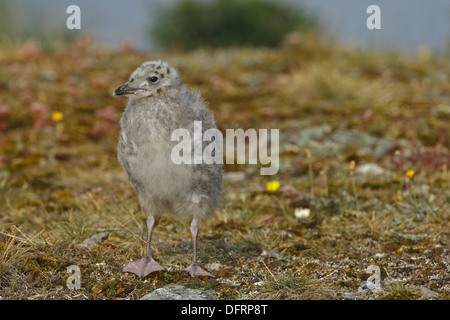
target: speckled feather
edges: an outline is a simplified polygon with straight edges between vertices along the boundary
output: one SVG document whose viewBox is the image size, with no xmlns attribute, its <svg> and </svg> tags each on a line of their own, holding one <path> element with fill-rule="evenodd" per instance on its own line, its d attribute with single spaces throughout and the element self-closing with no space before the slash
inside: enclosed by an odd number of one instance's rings
<svg viewBox="0 0 450 320">
<path fill-rule="evenodd" d="M 183 84 L 176 70 L 163 61 L 151 61 L 143 64 L 132 74 L 127 84 L 144 88 L 130 95 L 128 103 L 120 121 L 121 129 L 118 146 L 118 159 L 128 176 L 138 195 L 141 206 L 146 212 L 150 212 L 154 215 L 170 214 L 191 216 L 195 214 L 200 218 L 205 218 L 213 214 L 222 203 L 221 189 L 222 185 L 222 164 L 174 164 L 171 160 L 172 148 L 179 142 L 171 141 L 171 133 L 178 128 L 183 128 L 189 130 L 193 138 L 194 121 L 202 121 L 202 127 L 203 131 L 216 127 L 213 117 L 206 108 L 204 102 L 200 96 L 189 91 Z M 149 78 L 152 73 L 159 78 L 158 84 L 152 84 Z"/>
</svg>

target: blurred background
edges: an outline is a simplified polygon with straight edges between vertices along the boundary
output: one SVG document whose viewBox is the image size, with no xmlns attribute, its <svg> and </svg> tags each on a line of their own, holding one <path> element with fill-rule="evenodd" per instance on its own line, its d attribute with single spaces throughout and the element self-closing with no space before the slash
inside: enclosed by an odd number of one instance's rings
<svg viewBox="0 0 450 320">
<path fill-rule="evenodd" d="M 264 33 L 270 38 L 294 29 L 298 20 L 304 29 L 312 29 L 348 45 L 372 49 L 402 50 L 411 54 L 426 46 L 437 52 L 444 52 L 449 48 L 450 38 L 450 1 L 446 0 L 427 1 L 423 0 L 344 0 L 340 1 L 328 0 L 294 0 L 276 1 L 277 7 L 288 5 L 298 11 L 288 10 L 292 15 L 287 19 L 284 12 L 279 13 L 283 18 L 265 23 L 267 16 L 274 8 L 260 9 L 261 1 L 225 1 L 205 0 L 201 1 L 151 0 L 130 0 L 126 2 L 115 0 L 104 1 L 72 0 L 43 0 L 39 1 L 21 0 L 14 1 L 0 0 L 0 27 L 3 41 L 14 41 L 29 37 L 37 38 L 45 42 L 50 39 L 61 38 L 65 39 L 78 33 L 66 29 L 67 7 L 74 4 L 81 8 L 81 33 L 87 33 L 104 45 L 114 47 L 126 42 L 141 50 L 154 49 L 170 44 L 170 37 L 174 38 L 191 39 L 186 36 L 199 35 L 199 28 L 221 23 L 229 32 L 262 38 L 258 32 Z M 372 4 L 380 5 L 382 16 L 382 30 L 368 30 L 366 26 L 368 15 L 365 10 Z M 242 43 L 233 43 L 233 39 L 218 39 L 216 46 Z M 200 34 L 208 40 L 208 31 L 204 27 Z M 202 42 L 190 41 L 193 47 Z M 252 44 L 266 44 L 263 40 Z M 258 25 L 257 32 L 250 27 Z M 269 44 L 276 44 L 269 39 Z M 243 41 L 237 37 L 236 41 Z"/>
</svg>

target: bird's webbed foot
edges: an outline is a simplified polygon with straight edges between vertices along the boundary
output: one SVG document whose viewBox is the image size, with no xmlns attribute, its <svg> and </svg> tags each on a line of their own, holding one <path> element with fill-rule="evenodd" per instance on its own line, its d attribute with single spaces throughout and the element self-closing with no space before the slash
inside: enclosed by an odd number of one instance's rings
<svg viewBox="0 0 450 320">
<path fill-rule="evenodd" d="M 123 271 L 124 272 L 129 272 L 135 274 L 141 278 L 141 279 L 153 272 L 164 270 L 164 267 L 163 267 L 151 257 L 145 257 L 145 258 L 138 260 L 130 262 L 126 265 L 124 266 Z"/>
<path fill-rule="evenodd" d="M 215 276 L 200 267 L 200 266 L 192 264 L 190 266 L 184 269 L 181 270 L 183 271 L 188 272 L 192 275 L 190 276 L 204 276 L 215 277 Z"/>
</svg>

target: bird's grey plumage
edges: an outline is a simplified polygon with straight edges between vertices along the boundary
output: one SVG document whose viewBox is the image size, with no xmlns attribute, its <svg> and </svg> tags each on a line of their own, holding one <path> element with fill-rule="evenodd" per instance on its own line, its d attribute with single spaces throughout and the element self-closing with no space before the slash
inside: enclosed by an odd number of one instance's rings
<svg viewBox="0 0 450 320">
<path fill-rule="evenodd" d="M 128 95 L 129 101 L 120 121 L 121 127 L 118 146 L 118 159 L 128 176 L 137 193 L 141 207 L 149 215 L 149 244 L 155 216 L 167 213 L 182 216 L 192 216 L 191 232 L 193 232 L 194 256 L 193 266 L 196 264 L 196 244 L 198 221 L 212 215 L 222 202 L 221 190 L 222 186 L 222 164 L 174 164 L 171 158 L 172 148 L 179 142 L 171 141 L 172 131 L 180 128 L 187 129 L 194 136 L 194 121 L 202 121 L 202 132 L 216 127 L 213 117 L 208 111 L 201 97 L 187 89 L 176 70 L 163 61 L 150 61 L 144 63 L 133 72 L 126 84 L 116 89 L 114 95 Z M 140 265 L 145 270 L 145 263 L 134 264 L 130 271 L 144 277 L 146 272 L 139 272 Z M 212 275 L 195 265 L 194 269 L 186 270 L 195 275 Z M 149 267 L 150 272 L 160 269 Z M 146 249 L 150 252 L 150 243 Z M 202 142 L 204 147 L 209 142 Z"/>
</svg>

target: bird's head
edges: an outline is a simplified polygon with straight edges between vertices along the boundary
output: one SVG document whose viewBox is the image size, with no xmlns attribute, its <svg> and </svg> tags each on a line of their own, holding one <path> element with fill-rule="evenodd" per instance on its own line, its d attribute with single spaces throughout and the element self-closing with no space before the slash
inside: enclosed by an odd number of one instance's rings
<svg viewBox="0 0 450 320">
<path fill-rule="evenodd" d="M 155 97 L 164 94 L 170 89 L 174 89 L 182 85 L 182 83 L 178 73 L 175 69 L 171 67 L 165 62 L 160 60 L 158 61 L 149 61 L 145 62 L 132 73 L 127 83 L 117 88 L 113 93 L 113 95 L 125 95 L 139 99 L 147 97 Z"/>
</svg>

